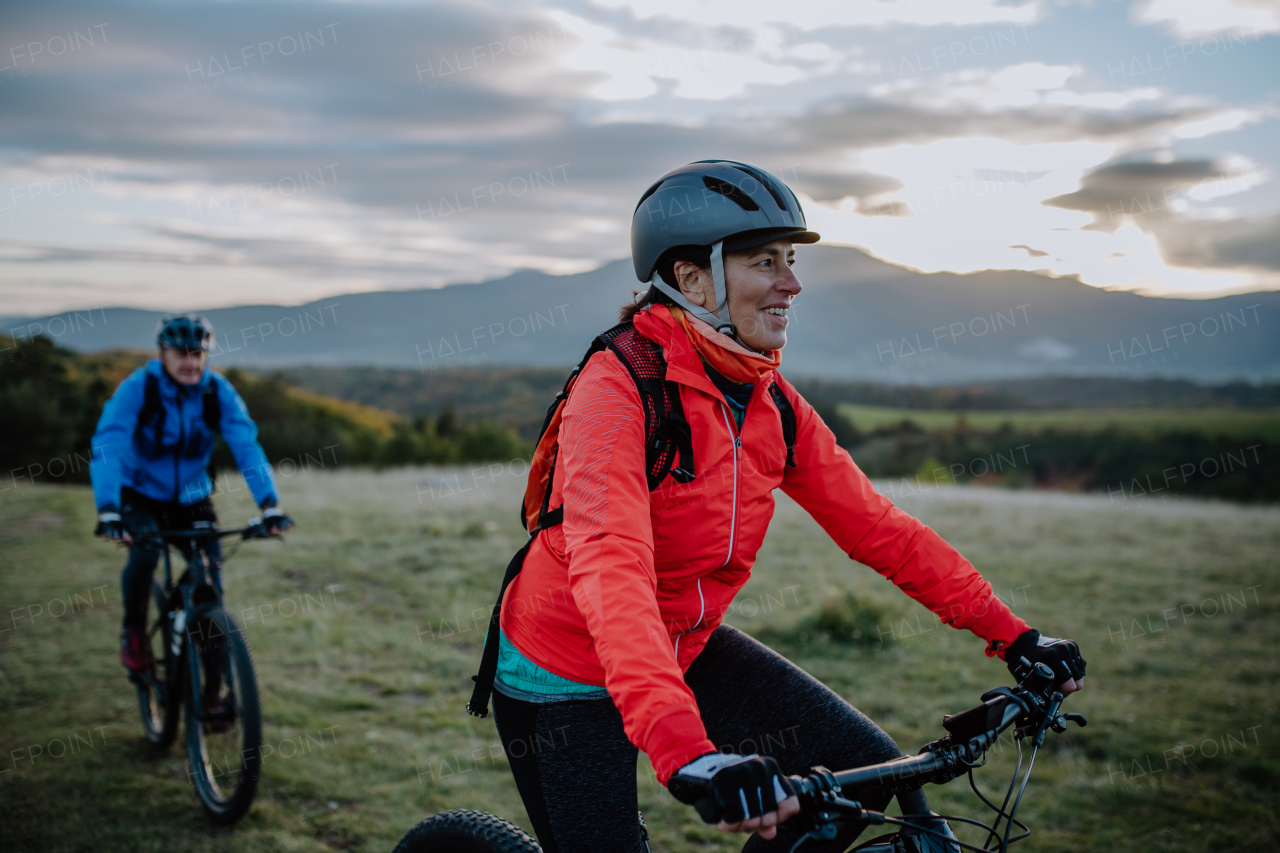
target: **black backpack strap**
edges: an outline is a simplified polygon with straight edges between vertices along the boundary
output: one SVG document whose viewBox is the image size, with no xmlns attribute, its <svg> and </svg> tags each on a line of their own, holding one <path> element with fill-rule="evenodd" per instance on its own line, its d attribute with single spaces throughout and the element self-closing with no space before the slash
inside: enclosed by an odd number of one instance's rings
<svg viewBox="0 0 1280 853">
<path fill-rule="evenodd" d="M 649 491 L 656 490 L 669 474 L 680 483 L 690 483 L 696 475 L 690 426 L 684 416 L 678 385 L 670 381 L 636 380 L 647 410 L 653 411 L 653 417 L 647 419 L 647 425 L 652 424 L 645 437 L 646 472 Z"/>
<path fill-rule="evenodd" d="M 490 699 L 497 670 L 500 642 L 500 612 L 505 593 L 510 584 L 521 571 L 523 563 L 534 540 L 542 529 L 560 524 L 563 518 L 563 506 L 543 515 L 542 519 L 522 548 L 512 557 L 504 575 L 496 603 L 493 608 L 478 673 L 471 678 L 475 683 L 472 695 L 466 706 L 466 710 L 470 715 L 483 718 L 488 716 Z"/>
<path fill-rule="evenodd" d="M 782 429 L 787 452 L 786 466 L 797 467 L 794 452 L 796 442 L 797 428 L 796 414 L 793 407 L 780 386 L 776 381 L 770 384 L 769 393 L 780 413 Z"/>
<path fill-rule="evenodd" d="M 211 380 L 209 385 L 203 393 L 203 419 L 207 429 L 215 435 L 221 435 L 221 403 L 216 381 Z"/>
<path fill-rule="evenodd" d="M 667 365 L 660 346 L 637 332 L 631 324 L 623 324 L 602 335 L 609 347 L 627 369 L 636 385 L 644 409 L 646 472 L 649 491 L 656 490 L 669 474 L 681 483 L 692 482 L 696 473 L 690 428 L 684 416 L 678 385 L 666 379 Z"/>
<path fill-rule="evenodd" d="M 216 380 L 211 380 L 203 394 L 202 415 L 206 428 L 215 436 L 221 436 L 221 403 Z M 206 473 L 209 478 L 215 492 L 217 488 L 217 470 L 212 454 L 206 467 Z"/>
<path fill-rule="evenodd" d="M 163 433 L 166 416 L 166 411 L 160 396 L 158 377 L 147 371 L 145 378 L 143 402 L 136 419 L 134 433 L 134 444 L 148 456 L 153 458 L 163 451 Z M 145 436 L 144 428 L 154 423 L 154 442 L 148 442 Z"/>
</svg>

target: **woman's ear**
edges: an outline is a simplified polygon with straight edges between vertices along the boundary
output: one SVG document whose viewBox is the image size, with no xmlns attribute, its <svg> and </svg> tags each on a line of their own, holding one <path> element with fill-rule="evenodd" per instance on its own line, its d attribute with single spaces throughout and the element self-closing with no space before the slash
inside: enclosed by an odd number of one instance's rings
<svg viewBox="0 0 1280 853">
<path fill-rule="evenodd" d="M 711 277 L 708 270 L 700 268 L 694 263 L 686 261 L 675 262 L 674 271 L 680 291 L 691 303 L 705 308 L 712 299 L 708 298 L 707 287 L 711 282 Z"/>
</svg>

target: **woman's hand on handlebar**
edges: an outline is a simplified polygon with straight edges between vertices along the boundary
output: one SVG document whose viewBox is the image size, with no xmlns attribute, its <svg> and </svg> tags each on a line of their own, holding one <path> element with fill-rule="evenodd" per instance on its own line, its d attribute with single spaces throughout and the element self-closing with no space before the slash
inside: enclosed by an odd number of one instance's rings
<svg viewBox="0 0 1280 853">
<path fill-rule="evenodd" d="M 1005 653 L 1005 660 L 1011 672 L 1017 677 L 1024 659 L 1032 665 L 1042 662 L 1049 666 L 1060 680 L 1056 688 L 1065 696 L 1082 689 L 1086 666 L 1086 662 L 1081 655 L 1075 640 L 1046 637 L 1034 629 L 1029 629 L 1011 643 Z"/>
<path fill-rule="evenodd" d="M 668 782 L 668 788 L 679 801 L 695 806 L 705 823 L 713 823 L 723 832 L 758 832 L 763 839 L 772 839 L 777 833 L 777 826 L 799 812 L 799 802 L 789 780 L 783 775 L 774 758 L 731 754 L 711 753 L 699 758 L 677 771 Z"/>
</svg>

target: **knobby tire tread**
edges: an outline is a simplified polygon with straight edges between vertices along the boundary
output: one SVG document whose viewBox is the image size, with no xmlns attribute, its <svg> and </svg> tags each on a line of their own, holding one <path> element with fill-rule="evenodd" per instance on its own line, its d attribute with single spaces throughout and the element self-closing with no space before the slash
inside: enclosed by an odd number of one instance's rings
<svg viewBox="0 0 1280 853">
<path fill-rule="evenodd" d="M 394 853 L 541 853 L 541 848 L 536 841 L 518 827 L 503 819 L 488 813 L 467 809 L 456 809 L 437 814 L 422 821 L 406 835 L 395 849 Z"/>
<path fill-rule="evenodd" d="M 205 766 L 199 757 L 204 735 L 202 725 L 195 715 L 195 709 L 203 700 L 201 695 L 191 696 L 191 678 L 184 674 L 187 685 L 187 710 L 185 722 L 187 730 L 188 762 L 198 794 L 211 821 L 224 825 L 234 824 L 244 816 L 252 805 L 260 775 L 262 736 L 261 711 L 253 658 L 242 631 L 233 617 L 224 610 L 219 609 L 209 613 L 208 620 L 217 622 L 226 640 L 228 652 L 242 675 L 238 686 L 241 692 L 243 739 L 241 746 L 241 777 L 234 794 L 226 802 L 216 802 L 210 790 Z M 188 661 L 199 656 L 198 645 L 189 639 L 186 645 Z M 204 671 L 201 663 L 202 687 Z"/>
</svg>

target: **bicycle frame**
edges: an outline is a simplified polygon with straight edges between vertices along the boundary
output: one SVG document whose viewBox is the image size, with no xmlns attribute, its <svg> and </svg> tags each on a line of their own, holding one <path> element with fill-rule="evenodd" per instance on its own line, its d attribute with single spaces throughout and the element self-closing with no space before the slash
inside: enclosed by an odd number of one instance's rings
<svg viewBox="0 0 1280 853">
<path fill-rule="evenodd" d="M 188 657 L 182 654 L 193 624 L 197 624 L 212 610 L 222 606 L 221 593 L 212 581 L 207 553 L 200 540 L 210 540 L 235 535 L 245 538 L 266 538 L 260 524 L 222 530 L 212 526 L 199 526 L 185 530 L 158 530 L 150 532 L 139 538 L 159 543 L 163 547 L 164 572 L 167 612 L 177 609 L 171 636 L 174 659 L 183 660 Z M 171 546 L 176 540 L 189 539 L 191 556 L 188 560 L 187 572 L 174 583 L 172 567 Z M 201 683 L 198 656 L 193 656 L 185 674 L 191 696 L 199 697 Z M 192 712 L 202 722 L 207 719 L 200 702 L 193 702 Z M 181 609 L 175 608 L 177 595 L 181 597 Z M 182 579 L 189 576 L 189 582 L 183 584 Z"/>
</svg>

